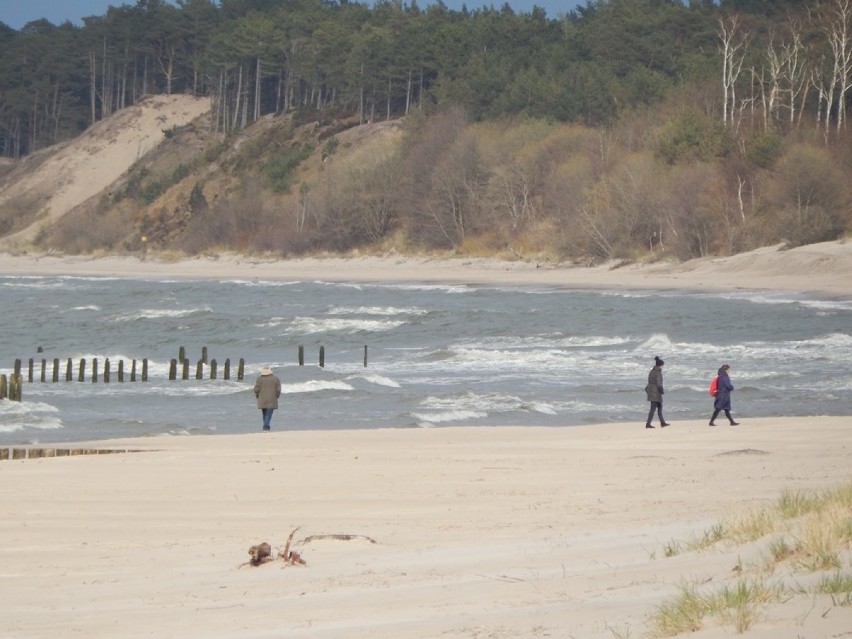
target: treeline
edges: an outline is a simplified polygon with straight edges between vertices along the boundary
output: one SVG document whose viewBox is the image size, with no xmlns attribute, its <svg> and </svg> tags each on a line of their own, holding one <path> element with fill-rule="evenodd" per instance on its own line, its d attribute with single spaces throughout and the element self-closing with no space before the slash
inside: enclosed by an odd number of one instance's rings
<svg viewBox="0 0 852 639">
<path fill-rule="evenodd" d="M 762 107 L 771 111 L 825 108 L 831 118 L 843 114 L 849 77 L 848 43 L 836 44 L 848 24 L 849 0 L 722 0 L 718 7 L 710 0 L 590 0 L 585 7 L 549 19 L 542 10 L 516 14 L 508 7 L 452 11 L 439 1 L 422 9 L 415 2 L 379 1 L 373 5 L 336 0 L 206 0 L 137 0 L 136 4 L 110 7 L 105 15 L 85 18 L 83 27 L 34 20 L 18 32 L 0 23 L 0 156 L 17 157 L 76 135 L 94 122 L 153 93 L 187 93 L 212 97 L 215 110 L 213 125 L 220 132 L 243 127 L 263 115 L 302 109 L 339 109 L 357 114 L 361 122 L 388 119 L 450 103 L 461 105 L 473 120 L 518 115 L 605 126 L 633 107 L 654 104 L 672 91 L 701 90 L 708 81 L 727 90 L 725 105 L 713 94 L 707 106 L 735 117 L 739 98 L 770 100 Z M 722 16 L 736 16 L 734 24 L 721 24 Z M 802 102 L 783 101 L 789 90 Z M 846 69 L 832 67 L 844 60 Z"/>
<path fill-rule="evenodd" d="M 69 220 L 41 238 L 60 249 L 138 248 L 141 235 L 151 246 L 196 252 L 225 247 L 287 254 L 372 247 L 447 249 L 469 253 L 538 252 L 595 261 L 653 253 L 687 257 L 741 251 L 781 241 L 794 245 L 838 238 L 851 229 L 852 150 L 846 129 L 852 79 L 852 0 L 691 0 L 597 0 L 569 14 L 548 19 L 541 10 L 519 15 L 506 8 L 451 11 L 439 3 L 428 7 L 388 2 L 367 5 L 316 0 L 181 0 L 174 7 L 159 0 L 141 0 L 86 20 L 83 28 L 39 22 L 0 35 L 2 154 L 16 156 L 63 138 L 150 93 L 182 92 L 212 97 L 211 134 L 226 145 L 230 135 L 269 114 L 288 114 L 293 127 L 312 121 L 376 123 L 404 117 L 403 134 L 392 144 L 346 160 L 344 135 L 319 138 L 327 162 L 318 176 L 294 182 L 295 170 L 317 148 L 283 137 L 249 146 L 218 166 L 231 167 L 225 190 L 201 158 L 170 176 L 131 174 L 135 204 L 104 202 L 85 224 Z M 158 205 L 158 193 L 180 180 L 189 185 L 181 204 Z M 79 234 L 80 227 L 99 230 L 97 244 Z"/>
</svg>

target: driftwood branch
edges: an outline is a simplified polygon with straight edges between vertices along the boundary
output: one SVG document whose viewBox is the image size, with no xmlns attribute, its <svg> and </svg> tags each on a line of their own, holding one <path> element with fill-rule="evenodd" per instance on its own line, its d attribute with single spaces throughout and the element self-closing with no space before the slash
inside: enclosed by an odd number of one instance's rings
<svg viewBox="0 0 852 639">
<path fill-rule="evenodd" d="M 272 557 L 270 545 L 266 542 L 251 546 L 248 551 L 251 559 L 237 567 L 248 565 L 257 566 L 279 559 L 290 565 L 306 565 L 306 561 L 301 557 L 301 553 L 290 548 L 298 544 L 304 545 L 319 540 L 338 540 L 343 541 L 364 540 L 372 544 L 378 543 L 373 539 L 363 535 L 339 534 L 329 534 L 311 535 L 302 540 L 293 543 L 294 534 L 301 528 L 297 526 L 289 535 L 282 550 L 278 552 L 277 557 Z"/>
<path fill-rule="evenodd" d="M 292 531 L 288 537 L 283 550 L 278 552 L 278 557 L 287 563 L 293 565 L 297 564 L 301 565 L 305 565 L 306 563 L 301 557 L 298 552 L 289 550 L 294 534 L 299 530 L 299 526 Z"/>
<path fill-rule="evenodd" d="M 300 542 L 304 545 L 313 541 L 330 539 L 337 540 L 348 541 L 358 539 L 362 539 L 367 541 L 372 544 L 378 543 L 372 538 L 362 535 L 336 534 L 324 534 L 320 535 L 311 535 Z"/>
</svg>

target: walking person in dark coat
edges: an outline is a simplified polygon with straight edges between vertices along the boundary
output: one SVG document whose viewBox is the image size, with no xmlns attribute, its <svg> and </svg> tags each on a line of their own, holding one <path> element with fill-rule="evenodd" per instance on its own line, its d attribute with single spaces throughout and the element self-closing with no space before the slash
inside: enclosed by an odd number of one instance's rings
<svg viewBox="0 0 852 639">
<path fill-rule="evenodd" d="M 724 365 L 718 369 L 718 375 L 715 399 L 714 400 L 714 412 L 708 425 L 716 427 L 715 420 L 722 410 L 725 414 L 732 427 L 740 424 L 731 417 L 731 393 L 734 389 L 729 376 L 728 371 L 731 367 L 727 364 Z"/>
<path fill-rule="evenodd" d="M 254 386 L 254 393 L 257 399 L 257 406 L 262 412 L 263 425 L 262 427 L 263 431 L 270 431 L 272 414 L 274 410 L 278 408 L 278 399 L 281 393 L 281 383 L 279 378 L 275 376 L 270 368 L 265 367 L 261 369 L 261 374 L 257 379 Z"/>
<path fill-rule="evenodd" d="M 657 356 L 655 356 L 655 365 L 648 374 L 648 382 L 645 389 L 650 406 L 650 410 L 646 422 L 645 428 L 655 428 L 652 424 L 655 412 L 658 414 L 661 427 L 665 427 L 669 425 L 663 418 L 662 406 L 664 390 L 663 385 L 663 375 L 662 370 L 665 362 Z"/>
</svg>

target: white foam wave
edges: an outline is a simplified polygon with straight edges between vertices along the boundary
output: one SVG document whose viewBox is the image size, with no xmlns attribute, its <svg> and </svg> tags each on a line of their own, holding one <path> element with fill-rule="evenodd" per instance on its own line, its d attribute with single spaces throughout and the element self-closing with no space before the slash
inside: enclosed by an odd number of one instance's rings
<svg viewBox="0 0 852 639">
<path fill-rule="evenodd" d="M 282 394 L 309 393 L 328 390 L 350 391 L 354 390 L 354 386 L 342 381 L 335 381 L 314 380 L 305 382 L 292 384 L 286 384 L 282 386 Z"/>
<path fill-rule="evenodd" d="M 403 320 L 371 320 L 367 319 L 319 318 L 297 317 L 292 322 L 286 333 L 301 334 L 331 333 L 335 332 L 351 334 L 361 332 L 380 332 L 392 330 L 404 324 Z"/>
<path fill-rule="evenodd" d="M 370 285 L 374 288 L 379 288 L 406 291 L 437 291 L 452 294 L 462 294 L 474 292 L 478 289 L 465 285 L 426 284 L 418 284 L 414 283 L 410 284 L 400 283 L 398 284 L 380 284 Z"/>
<path fill-rule="evenodd" d="M 268 287 L 273 288 L 284 287 L 288 287 L 300 284 L 298 281 L 281 281 L 259 280 L 254 280 L 235 279 L 231 280 L 226 280 L 230 283 L 251 288 L 252 287 Z"/>
<path fill-rule="evenodd" d="M 354 375 L 346 379 L 361 379 L 365 381 L 376 385 L 397 388 L 401 387 L 399 383 L 387 377 L 376 374 L 369 374 L 365 375 Z"/>
<path fill-rule="evenodd" d="M 659 353 L 671 352 L 672 348 L 672 343 L 667 334 L 654 334 L 653 335 L 640 344 L 635 348 L 635 352 L 650 353 L 649 358 Z"/>
<path fill-rule="evenodd" d="M 0 404 L 0 433 L 12 433 L 27 429 L 44 430 L 55 430 L 63 428 L 63 424 L 58 414 L 58 410 L 55 406 L 42 402 L 35 402 L 29 401 L 21 402 L 2 400 Z"/>
<path fill-rule="evenodd" d="M 179 318 L 189 316 L 198 313 L 212 313 L 211 307 L 200 307 L 202 308 L 184 309 L 141 309 L 135 312 L 117 316 L 113 319 L 118 322 L 131 321 L 146 319 Z"/>
<path fill-rule="evenodd" d="M 431 424 L 451 422 L 467 421 L 473 419 L 479 419 L 487 417 L 488 413 L 484 411 L 458 410 L 429 413 L 412 413 L 412 416 L 420 426 L 427 426 Z"/>
<path fill-rule="evenodd" d="M 427 310 L 411 307 L 406 308 L 386 307 L 335 307 L 328 310 L 328 315 L 371 315 L 384 316 L 407 315 L 424 315 L 428 313 Z"/>
</svg>

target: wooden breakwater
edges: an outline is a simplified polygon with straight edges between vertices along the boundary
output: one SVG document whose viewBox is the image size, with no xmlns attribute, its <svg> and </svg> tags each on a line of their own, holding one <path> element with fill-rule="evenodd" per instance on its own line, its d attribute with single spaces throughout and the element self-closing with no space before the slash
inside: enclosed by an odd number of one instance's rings
<svg viewBox="0 0 852 639">
<path fill-rule="evenodd" d="M 29 358 L 25 372 L 27 382 L 72 382 L 111 383 L 114 379 L 118 382 L 147 382 L 149 377 L 149 362 L 148 358 L 128 360 L 126 367 L 123 358 L 116 363 L 105 357 L 102 363 L 97 357 L 87 360 L 83 357 L 76 363 L 69 357 L 64 359 Z M 205 373 L 212 381 L 219 378 L 219 364 L 215 358 L 209 358 L 207 346 L 202 348 L 200 358 L 194 363 L 194 375 L 192 370 L 193 363 L 186 355 L 186 347 L 180 346 L 177 358 L 170 359 L 168 377 L 169 381 L 194 379 L 199 380 L 205 379 Z M 16 358 L 13 367 L 13 373 L 8 377 L 4 374 L 0 375 L 0 399 L 8 398 L 13 401 L 22 401 L 23 361 Z M 229 381 L 232 377 L 231 359 L 226 357 L 222 366 L 222 379 Z M 245 359 L 239 358 L 236 369 L 236 381 L 245 380 Z M 318 353 L 318 365 L 325 368 L 326 358 L 325 346 L 320 345 Z M 305 348 L 299 345 L 297 359 L 300 366 L 305 366 Z M 363 347 L 363 367 L 368 366 L 368 346 Z"/>
<path fill-rule="evenodd" d="M 0 447 L 0 461 L 6 461 L 63 457 L 68 457 L 86 455 L 98 455 L 141 452 L 146 452 L 140 449 L 117 449 L 113 448 L 109 449 L 73 447 L 52 447 L 30 446 L 13 446 L 11 447 Z"/>
</svg>

